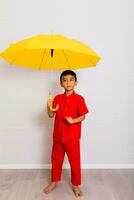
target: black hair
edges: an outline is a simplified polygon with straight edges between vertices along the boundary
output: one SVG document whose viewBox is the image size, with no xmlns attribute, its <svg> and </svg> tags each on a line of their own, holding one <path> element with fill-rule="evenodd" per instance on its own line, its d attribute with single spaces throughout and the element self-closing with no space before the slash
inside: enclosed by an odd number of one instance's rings
<svg viewBox="0 0 134 200">
<path fill-rule="evenodd" d="M 76 82 L 77 80 L 77 76 L 75 72 L 71 70 L 66 70 L 62 72 L 60 76 L 60 81 L 62 84 L 62 77 L 67 75 L 71 75 L 74 76 Z"/>
</svg>

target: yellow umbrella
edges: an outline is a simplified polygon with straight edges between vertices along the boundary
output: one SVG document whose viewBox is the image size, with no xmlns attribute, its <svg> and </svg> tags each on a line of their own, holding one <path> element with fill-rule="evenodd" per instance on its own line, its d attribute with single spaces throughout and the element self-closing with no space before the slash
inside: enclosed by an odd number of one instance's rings
<svg viewBox="0 0 134 200">
<path fill-rule="evenodd" d="M 29 67 L 34 69 L 47 70 L 53 69 L 56 70 L 62 70 L 71 69 L 73 70 L 81 68 L 96 66 L 96 65 L 100 59 L 100 56 L 95 53 L 91 48 L 79 41 L 72 39 L 70 39 L 61 35 L 46 35 L 40 34 L 35 36 L 18 42 L 14 44 L 11 44 L 7 49 L 3 51 L 0 55 L 2 57 L 6 60 L 11 64 L 19 66 Z"/>
<path fill-rule="evenodd" d="M 81 68 L 96 66 L 96 65 L 100 59 L 100 56 L 95 53 L 91 48 L 79 41 L 65 37 L 61 35 L 46 35 L 40 34 L 33 37 L 23 40 L 20 41 L 14 44 L 11 44 L 7 49 L 3 51 L 0 55 L 2 57 L 6 60 L 11 64 L 19 66 L 28 67 L 35 69 L 46 70 L 54 69 L 55 70 L 62 70 L 71 69 L 73 70 Z M 50 109 L 54 111 L 58 110 L 58 104 L 57 107 L 53 109 L 52 106 Z M 53 98 L 51 96 L 51 94 L 49 98 Z"/>
</svg>

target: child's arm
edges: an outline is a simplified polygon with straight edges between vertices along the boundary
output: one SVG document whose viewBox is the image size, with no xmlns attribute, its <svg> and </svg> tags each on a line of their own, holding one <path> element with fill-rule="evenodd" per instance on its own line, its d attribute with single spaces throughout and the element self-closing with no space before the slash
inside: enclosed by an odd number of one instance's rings
<svg viewBox="0 0 134 200">
<path fill-rule="evenodd" d="M 56 113 L 50 110 L 50 106 L 52 105 L 52 100 L 48 99 L 47 104 L 47 109 L 48 115 L 50 118 L 54 117 L 55 114 Z"/>
<path fill-rule="evenodd" d="M 77 118 L 74 118 L 74 119 L 70 117 L 66 117 L 64 118 L 68 121 L 67 122 L 71 124 L 78 123 L 84 120 L 85 119 L 85 115 L 83 115 Z"/>
</svg>

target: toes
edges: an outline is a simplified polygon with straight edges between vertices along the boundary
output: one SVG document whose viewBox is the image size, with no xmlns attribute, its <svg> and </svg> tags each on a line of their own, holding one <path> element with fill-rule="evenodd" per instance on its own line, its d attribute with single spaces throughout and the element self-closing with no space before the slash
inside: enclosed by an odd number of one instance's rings
<svg viewBox="0 0 134 200">
<path fill-rule="evenodd" d="M 43 192 L 47 194 L 52 191 L 55 187 L 56 186 L 49 185 L 49 186 L 43 189 Z"/>
<path fill-rule="evenodd" d="M 84 194 L 78 189 L 80 188 L 73 188 L 73 191 L 75 195 L 77 198 L 82 196 Z"/>
<path fill-rule="evenodd" d="M 83 194 L 80 190 L 80 196 L 83 196 Z"/>
<path fill-rule="evenodd" d="M 44 193 L 48 194 L 50 191 L 50 189 L 48 188 L 44 188 L 43 191 Z"/>
<path fill-rule="evenodd" d="M 48 189 L 43 189 L 43 192 L 47 194 L 49 192 Z"/>
</svg>

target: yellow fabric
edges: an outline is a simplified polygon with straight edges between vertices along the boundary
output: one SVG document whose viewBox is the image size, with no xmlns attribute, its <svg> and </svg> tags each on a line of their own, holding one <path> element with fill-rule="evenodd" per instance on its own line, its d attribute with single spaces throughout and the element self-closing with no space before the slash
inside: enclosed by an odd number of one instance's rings
<svg viewBox="0 0 134 200">
<path fill-rule="evenodd" d="M 87 67 L 96 66 L 96 65 L 100 59 L 100 56 L 95 53 L 91 48 L 79 41 L 68 38 L 61 35 L 45 35 L 41 34 L 21 41 L 11 45 L 7 49 L 3 51 L 0 55 L 2 57 L 6 60 L 11 64 L 15 65 L 20 66 L 30 67 L 34 69 L 42 69 L 40 70 L 52 69 L 56 70 L 56 69 L 60 70 L 71 69 L 75 69 Z M 52 54 L 52 50 L 50 49 L 53 49 L 53 56 Z"/>
</svg>

